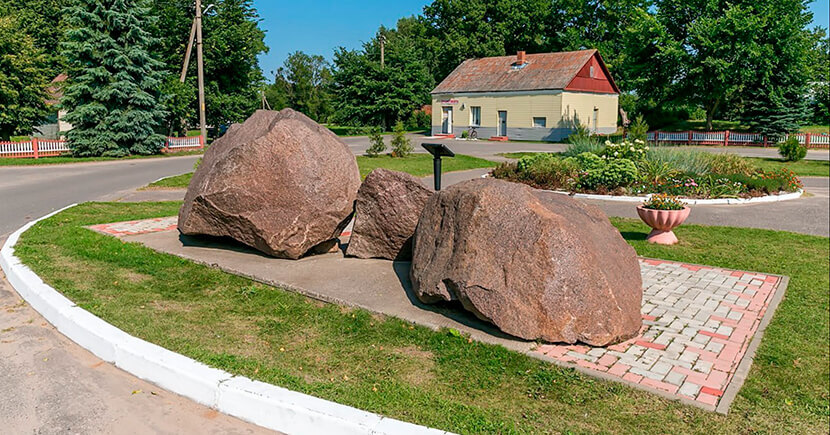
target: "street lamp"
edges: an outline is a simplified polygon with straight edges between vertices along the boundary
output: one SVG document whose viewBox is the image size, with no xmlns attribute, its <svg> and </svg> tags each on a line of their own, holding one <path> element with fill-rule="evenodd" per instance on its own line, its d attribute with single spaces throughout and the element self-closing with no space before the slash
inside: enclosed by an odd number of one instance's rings
<svg viewBox="0 0 830 435">
<path fill-rule="evenodd" d="M 422 147 L 428 151 L 429 153 L 433 155 L 434 177 L 434 187 L 435 191 L 440 191 L 441 187 L 442 157 L 454 157 L 456 154 L 443 144 L 438 144 L 422 143 Z"/>
</svg>

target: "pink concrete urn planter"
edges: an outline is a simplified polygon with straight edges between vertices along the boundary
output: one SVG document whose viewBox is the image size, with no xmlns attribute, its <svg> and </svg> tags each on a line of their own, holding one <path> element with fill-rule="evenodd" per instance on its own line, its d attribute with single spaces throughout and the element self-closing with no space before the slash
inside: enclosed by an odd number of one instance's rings
<svg viewBox="0 0 830 435">
<path fill-rule="evenodd" d="M 666 245 L 672 245 L 679 242 L 672 230 L 684 222 L 690 213 L 690 208 L 687 206 L 680 210 L 662 210 L 648 209 L 640 205 L 637 208 L 638 215 L 645 223 L 653 229 L 646 239 L 648 242 Z"/>
</svg>

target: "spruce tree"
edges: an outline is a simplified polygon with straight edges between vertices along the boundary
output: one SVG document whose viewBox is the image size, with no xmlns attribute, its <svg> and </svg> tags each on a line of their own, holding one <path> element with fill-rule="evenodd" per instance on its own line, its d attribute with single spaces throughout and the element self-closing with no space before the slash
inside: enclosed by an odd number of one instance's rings
<svg viewBox="0 0 830 435">
<path fill-rule="evenodd" d="M 78 0 L 65 10 L 68 28 L 62 52 L 68 61 L 70 78 L 61 105 L 68 111 L 66 119 L 74 127 L 67 135 L 69 146 L 77 156 L 123 156 L 131 154 L 151 154 L 159 152 L 164 144 L 164 137 L 156 132 L 164 115 L 159 92 L 163 79 L 161 65 L 150 53 L 150 48 L 157 42 L 148 31 L 153 19 L 145 0 Z"/>
</svg>

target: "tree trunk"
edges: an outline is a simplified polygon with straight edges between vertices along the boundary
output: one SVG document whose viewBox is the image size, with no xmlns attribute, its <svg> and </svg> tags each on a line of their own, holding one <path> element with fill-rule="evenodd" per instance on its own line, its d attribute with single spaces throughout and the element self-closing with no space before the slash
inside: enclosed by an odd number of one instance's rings
<svg viewBox="0 0 830 435">
<path fill-rule="evenodd" d="M 713 118 L 716 111 L 720 103 L 720 99 L 716 99 L 706 110 L 706 131 L 712 131 L 713 127 Z"/>
</svg>

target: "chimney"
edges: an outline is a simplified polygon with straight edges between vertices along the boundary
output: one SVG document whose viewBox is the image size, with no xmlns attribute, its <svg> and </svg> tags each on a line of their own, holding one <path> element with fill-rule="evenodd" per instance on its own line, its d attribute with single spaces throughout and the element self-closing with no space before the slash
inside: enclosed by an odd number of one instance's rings
<svg viewBox="0 0 830 435">
<path fill-rule="evenodd" d="M 517 56 L 516 64 L 518 65 L 522 65 L 526 63 L 525 55 L 525 51 L 518 51 Z"/>
</svg>

